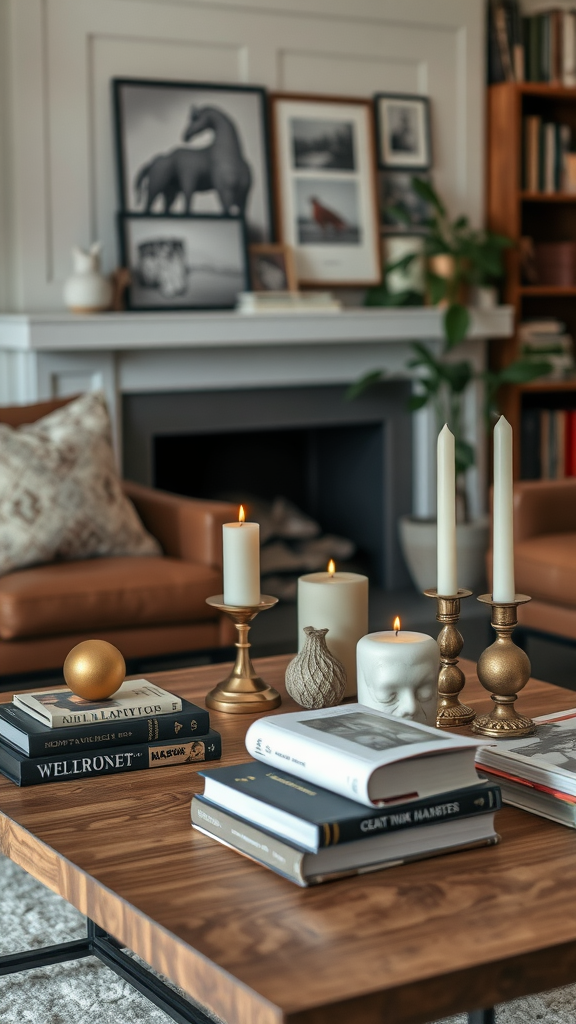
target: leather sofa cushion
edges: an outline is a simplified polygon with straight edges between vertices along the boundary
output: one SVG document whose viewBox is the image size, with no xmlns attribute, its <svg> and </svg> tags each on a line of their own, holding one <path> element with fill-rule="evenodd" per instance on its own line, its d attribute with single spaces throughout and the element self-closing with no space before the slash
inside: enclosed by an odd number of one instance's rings
<svg viewBox="0 0 576 1024">
<path fill-rule="evenodd" d="M 576 606 L 576 533 L 564 532 L 537 536 L 515 544 L 515 572 L 517 592 L 527 594 L 535 599 L 555 604 Z"/>
<path fill-rule="evenodd" d="M 214 611 L 204 602 L 207 597 L 221 592 L 221 578 L 217 569 L 168 557 L 116 557 L 57 563 L 14 572 L 0 578 L 0 637 L 4 640 L 25 637 L 203 620 L 214 618 Z"/>
</svg>

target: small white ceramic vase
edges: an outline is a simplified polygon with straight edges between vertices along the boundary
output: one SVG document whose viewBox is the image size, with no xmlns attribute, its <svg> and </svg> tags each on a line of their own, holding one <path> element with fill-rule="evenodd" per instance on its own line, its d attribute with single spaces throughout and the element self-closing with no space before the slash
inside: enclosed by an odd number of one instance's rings
<svg viewBox="0 0 576 1024">
<path fill-rule="evenodd" d="M 73 273 L 65 282 L 63 293 L 64 300 L 68 309 L 76 313 L 94 313 L 106 310 L 110 307 L 112 296 L 112 286 L 109 280 L 102 275 L 100 269 L 100 258 L 102 247 L 101 242 L 96 242 L 86 251 L 75 245 L 72 249 Z"/>
</svg>

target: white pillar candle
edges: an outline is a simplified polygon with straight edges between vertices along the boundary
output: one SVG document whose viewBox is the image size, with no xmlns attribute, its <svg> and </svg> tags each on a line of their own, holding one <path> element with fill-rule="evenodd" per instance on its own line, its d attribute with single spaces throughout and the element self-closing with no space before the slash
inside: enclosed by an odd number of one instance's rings
<svg viewBox="0 0 576 1024">
<path fill-rule="evenodd" d="M 231 606 L 242 607 L 254 607 L 260 603 L 260 540 L 259 523 L 244 522 L 244 509 L 240 505 L 239 522 L 223 524 L 223 557 L 224 603 Z"/>
<path fill-rule="evenodd" d="M 511 426 L 502 415 L 494 427 L 494 478 L 493 501 L 493 600 L 497 603 L 513 602 L 515 598 L 513 520 L 513 434 Z"/>
<path fill-rule="evenodd" d="M 438 435 L 437 450 L 437 593 L 442 596 L 451 596 L 457 593 L 456 519 L 455 460 L 455 438 L 446 424 Z"/>
<path fill-rule="evenodd" d="M 326 642 L 329 649 L 345 666 L 347 677 L 345 697 L 356 695 L 356 646 L 358 641 L 368 630 L 368 578 L 363 575 L 347 572 L 326 571 L 305 575 L 298 579 L 298 650 L 302 649 L 306 638 L 303 627 L 312 626 L 317 629 L 328 628 Z"/>
<path fill-rule="evenodd" d="M 359 642 L 357 648 L 358 700 L 361 704 L 390 714 L 435 726 L 437 705 L 437 686 L 439 666 L 439 651 L 437 641 L 430 636 L 419 632 L 403 631 L 399 629 L 366 634 Z"/>
</svg>

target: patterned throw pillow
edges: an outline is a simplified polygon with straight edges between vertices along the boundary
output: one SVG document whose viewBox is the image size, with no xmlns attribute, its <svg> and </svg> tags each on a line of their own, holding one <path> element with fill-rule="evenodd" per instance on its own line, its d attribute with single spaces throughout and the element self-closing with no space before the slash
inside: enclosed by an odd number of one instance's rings
<svg viewBox="0 0 576 1024">
<path fill-rule="evenodd" d="M 0 575 L 34 564 L 85 559 L 99 556 L 156 555 L 162 553 L 159 544 L 145 529 L 132 504 L 123 493 L 113 454 L 110 423 L 104 396 L 100 393 L 88 393 L 34 423 L 14 428 L 0 423 Z"/>
</svg>

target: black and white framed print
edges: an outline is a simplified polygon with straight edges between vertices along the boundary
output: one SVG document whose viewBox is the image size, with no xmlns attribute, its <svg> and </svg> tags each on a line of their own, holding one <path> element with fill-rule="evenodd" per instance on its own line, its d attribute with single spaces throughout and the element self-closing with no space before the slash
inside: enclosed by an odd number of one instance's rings
<svg viewBox="0 0 576 1024">
<path fill-rule="evenodd" d="M 128 292 L 128 309 L 137 310 L 221 309 L 235 307 L 239 293 L 248 289 L 247 251 L 244 222 L 241 217 L 207 215 L 169 216 L 138 214 L 121 214 L 119 218 L 123 265 L 130 269 L 131 282 Z"/>
<path fill-rule="evenodd" d="M 118 166 L 122 211 L 152 214 L 205 214 L 243 216 L 246 222 L 250 242 L 271 242 L 273 237 L 265 90 L 260 88 L 196 83 L 114 79 L 114 88 Z"/>
<path fill-rule="evenodd" d="M 271 291 L 286 291 L 293 292 L 297 291 L 297 281 L 292 250 L 289 246 L 278 243 L 270 244 L 254 244 L 249 246 L 249 265 L 252 290 L 256 292 Z"/>
<path fill-rule="evenodd" d="M 378 187 L 381 229 L 383 233 L 397 234 L 402 233 L 412 234 L 425 233 L 432 212 L 428 203 L 418 195 L 413 186 L 414 177 L 430 182 L 430 175 L 426 173 L 415 174 L 403 171 L 382 171 L 378 171 Z"/>
<path fill-rule="evenodd" d="M 378 283 L 381 277 L 376 196 L 375 159 L 371 105 L 366 100 L 283 94 L 271 96 L 277 217 L 283 242 L 293 248 L 298 280 L 304 286 L 367 286 Z"/>
<path fill-rule="evenodd" d="M 381 168 L 427 170 L 431 164 L 430 104 L 427 97 L 415 95 L 385 94 L 379 93 L 374 96 L 378 157 L 378 163 Z"/>
</svg>

